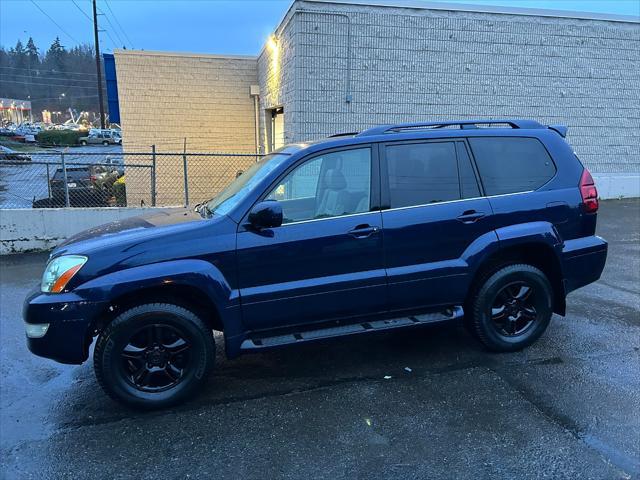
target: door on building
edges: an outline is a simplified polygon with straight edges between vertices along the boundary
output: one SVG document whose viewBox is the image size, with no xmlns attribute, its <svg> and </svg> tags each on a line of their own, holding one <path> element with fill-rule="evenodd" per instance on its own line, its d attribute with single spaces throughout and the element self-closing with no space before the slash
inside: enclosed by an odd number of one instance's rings
<svg viewBox="0 0 640 480">
<path fill-rule="evenodd" d="M 250 230 L 238 231 L 237 252 L 240 294 L 242 298 L 243 320 L 251 330 L 307 324 L 325 320 L 344 319 L 381 312 L 386 308 L 386 279 L 383 262 L 383 247 L 381 231 L 381 211 L 377 208 L 379 195 L 378 167 L 376 150 L 367 145 L 324 153 L 305 159 L 281 179 L 270 192 L 265 192 L 264 198 L 276 200 L 282 205 L 284 220 L 281 226 L 260 234 Z"/>
<path fill-rule="evenodd" d="M 268 151 L 271 152 L 285 145 L 284 136 L 284 112 L 283 107 L 278 107 L 267 110 L 267 135 Z"/>
</svg>

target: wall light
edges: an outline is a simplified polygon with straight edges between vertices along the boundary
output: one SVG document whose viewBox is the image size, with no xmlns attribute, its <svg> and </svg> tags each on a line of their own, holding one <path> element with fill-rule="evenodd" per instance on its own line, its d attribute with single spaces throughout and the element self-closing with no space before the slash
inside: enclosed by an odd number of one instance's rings
<svg viewBox="0 0 640 480">
<path fill-rule="evenodd" d="M 267 45 L 268 47 L 272 52 L 278 49 L 278 40 L 274 33 L 270 35 L 267 41 Z"/>
</svg>

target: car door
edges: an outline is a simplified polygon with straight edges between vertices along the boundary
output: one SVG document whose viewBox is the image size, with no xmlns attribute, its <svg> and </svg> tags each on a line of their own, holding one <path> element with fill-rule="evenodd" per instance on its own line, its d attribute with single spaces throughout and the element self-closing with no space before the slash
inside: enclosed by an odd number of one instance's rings
<svg viewBox="0 0 640 480">
<path fill-rule="evenodd" d="M 238 273 L 244 325 L 250 330 L 260 330 L 306 324 L 327 320 L 345 319 L 382 311 L 386 308 L 386 281 L 383 260 L 381 217 L 379 206 L 379 166 L 376 149 L 368 145 L 316 154 L 297 163 L 260 198 L 279 201 L 282 206 L 284 219 L 282 226 L 257 233 L 240 226 L 237 241 Z"/>
<path fill-rule="evenodd" d="M 385 244 L 385 263 L 388 279 L 388 305 L 390 310 L 418 310 L 428 307 L 462 304 L 467 288 L 468 280 L 467 262 L 461 257 L 475 239 L 491 230 L 491 207 L 488 200 L 482 197 L 474 166 L 471 160 L 465 141 L 447 140 L 389 143 L 382 146 L 381 176 L 382 180 L 382 216 Z"/>
</svg>

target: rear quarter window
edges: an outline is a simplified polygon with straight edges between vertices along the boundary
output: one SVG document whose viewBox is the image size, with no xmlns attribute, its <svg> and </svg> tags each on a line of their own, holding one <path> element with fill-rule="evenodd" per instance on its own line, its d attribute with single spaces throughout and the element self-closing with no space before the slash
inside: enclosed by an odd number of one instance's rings
<svg viewBox="0 0 640 480">
<path fill-rule="evenodd" d="M 513 193 L 535 190 L 549 181 L 556 174 L 556 166 L 544 146 L 538 139 L 517 137 L 476 137 L 469 140 L 485 190 L 487 195 L 495 195 Z"/>
</svg>

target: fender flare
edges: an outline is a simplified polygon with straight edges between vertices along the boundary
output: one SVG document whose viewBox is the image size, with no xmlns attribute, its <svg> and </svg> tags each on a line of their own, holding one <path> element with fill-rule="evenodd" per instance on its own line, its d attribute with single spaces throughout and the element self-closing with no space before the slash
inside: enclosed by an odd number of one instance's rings
<svg viewBox="0 0 640 480">
<path fill-rule="evenodd" d="M 74 290 L 79 296 L 97 301 L 109 302 L 124 295 L 140 290 L 161 287 L 169 285 L 183 286 L 196 289 L 208 298 L 214 306 L 225 330 L 233 325 L 238 329 L 233 312 L 239 311 L 239 300 L 239 291 L 231 288 L 221 271 L 208 261 L 193 259 L 183 259 L 149 264 L 127 268 L 96 277 L 78 286 Z"/>
<path fill-rule="evenodd" d="M 560 274 L 560 278 L 549 278 L 556 292 L 554 311 L 564 316 L 566 308 L 565 296 L 566 290 L 564 283 L 564 271 L 562 259 L 562 252 L 564 243 L 554 225 L 549 222 L 539 221 L 512 225 L 496 229 L 481 236 L 466 249 L 463 257 L 469 266 L 470 280 L 475 279 L 480 270 L 493 255 L 516 247 L 530 245 L 542 245 L 550 249 L 553 253 L 555 264 Z"/>
</svg>

